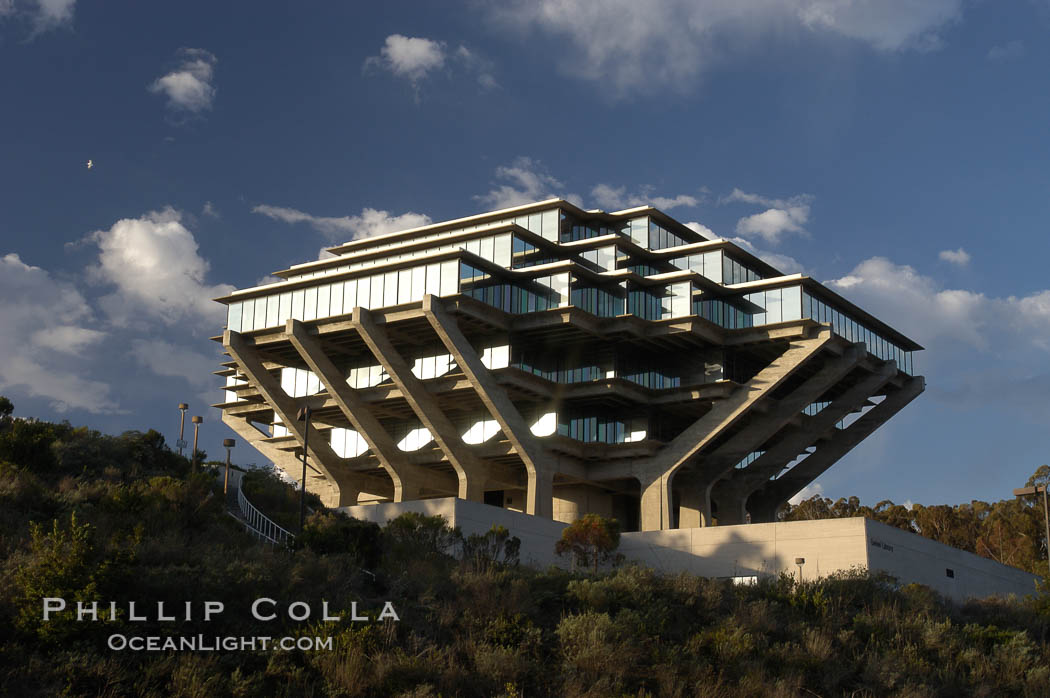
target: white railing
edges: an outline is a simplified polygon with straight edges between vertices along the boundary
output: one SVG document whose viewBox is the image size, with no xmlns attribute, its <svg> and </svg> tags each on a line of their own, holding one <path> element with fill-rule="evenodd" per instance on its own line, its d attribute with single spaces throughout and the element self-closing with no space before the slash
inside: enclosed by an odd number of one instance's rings
<svg viewBox="0 0 1050 698">
<path fill-rule="evenodd" d="M 289 546 L 294 541 L 295 535 L 275 523 L 251 504 L 245 496 L 243 491 L 238 482 L 237 491 L 237 500 L 241 515 L 240 519 L 248 531 L 262 540 L 271 544 Z"/>
</svg>

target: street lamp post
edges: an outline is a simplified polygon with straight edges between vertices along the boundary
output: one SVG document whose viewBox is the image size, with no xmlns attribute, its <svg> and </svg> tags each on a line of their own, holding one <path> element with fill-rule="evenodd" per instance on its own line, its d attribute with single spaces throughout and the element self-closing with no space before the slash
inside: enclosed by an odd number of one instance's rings
<svg viewBox="0 0 1050 698">
<path fill-rule="evenodd" d="M 304 433 L 302 483 L 300 497 L 300 524 L 299 529 L 301 533 L 303 529 L 305 521 L 305 502 L 308 449 L 308 442 L 310 427 L 310 420 L 312 412 L 311 408 L 307 405 L 299 410 L 297 416 L 297 421 L 305 421 Z"/>
<path fill-rule="evenodd" d="M 1048 565 L 1050 565 L 1050 504 L 1048 501 L 1047 483 L 1042 485 L 1015 489 L 1013 492 L 1016 497 L 1035 495 L 1041 492 L 1043 494 L 1044 514 L 1046 528 L 1048 560 Z"/>
<path fill-rule="evenodd" d="M 178 408 L 180 412 L 180 426 L 179 437 L 176 445 L 180 456 L 183 455 L 183 450 L 186 444 L 184 438 L 185 413 L 188 409 L 188 403 L 179 403 Z"/>
<path fill-rule="evenodd" d="M 805 562 L 805 557 L 795 557 L 795 563 L 799 569 L 799 575 L 798 580 L 800 584 L 802 581 L 802 569 Z"/>
<path fill-rule="evenodd" d="M 224 494 L 228 493 L 228 486 L 231 455 L 230 454 L 231 450 L 235 445 L 235 440 L 231 438 L 223 439 L 223 446 L 227 449 L 224 485 Z"/>
<path fill-rule="evenodd" d="M 199 425 L 203 422 L 203 417 L 199 416 L 192 416 L 191 421 L 194 425 L 194 430 L 193 449 L 191 463 L 191 472 L 196 473 L 197 468 L 198 440 Z"/>
</svg>

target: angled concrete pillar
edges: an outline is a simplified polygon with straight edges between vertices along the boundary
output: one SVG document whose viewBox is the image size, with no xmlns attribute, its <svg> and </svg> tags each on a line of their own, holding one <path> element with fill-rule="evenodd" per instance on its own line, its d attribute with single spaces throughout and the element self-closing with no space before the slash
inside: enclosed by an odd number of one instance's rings
<svg viewBox="0 0 1050 698">
<path fill-rule="evenodd" d="M 227 330 L 222 339 L 226 350 L 271 407 L 287 429 L 303 445 L 306 440 L 306 434 L 303 424 L 297 421 L 298 402 L 284 392 L 278 381 L 264 368 L 256 350 L 244 340 L 240 333 Z M 339 495 L 322 501 L 327 506 L 343 506 L 356 503 L 359 494 L 364 491 L 388 497 L 393 495 L 391 484 L 377 481 L 377 479 L 350 472 L 341 467 L 340 460 L 329 444 L 317 431 L 311 423 L 311 438 L 309 442 L 309 455 L 313 466 L 338 487 Z"/>
<path fill-rule="evenodd" d="M 395 348 L 384 330 L 377 325 L 367 309 L 356 307 L 353 311 L 351 323 L 401 392 L 423 426 L 428 429 L 434 439 L 456 471 L 458 479 L 457 497 L 474 501 L 483 501 L 487 476 L 484 463 L 470 451 L 469 445 L 463 441 L 455 427 L 438 405 L 436 398 L 428 391 L 422 381 L 413 374 L 409 365 Z"/>
<path fill-rule="evenodd" d="M 751 494 L 774 476 L 851 412 L 860 409 L 866 400 L 884 386 L 897 372 L 896 363 L 884 362 L 870 375 L 860 380 L 814 416 L 807 419 L 804 425 L 793 429 L 768 450 L 744 469 L 733 470 L 728 478 L 717 482 L 712 489 L 712 497 L 718 503 L 720 524 L 731 520 L 741 523 L 746 520 L 746 513 L 750 512 L 752 522 L 771 522 L 767 512 L 757 512 L 754 505 L 748 507 L 748 500 Z M 733 512 L 726 517 L 721 514 L 726 507 Z"/>
<path fill-rule="evenodd" d="M 289 319 L 286 324 L 286 336 L 317 377 L 353 427 L 364 439 L 375 456 L 392 480 L 395 502 L 419 498 L 424 486 L 455 495 L 458 491 L 458 483 L 443 473 L 434 473 L 410 463 L 405 453 L 397 448 L 396 444 L 365 402 L 347 383 L 342 374 L 328 357 L 317 340 L 299 320 Z"/>
<path fill-rule="evenodd" d="M 843 430 L 838 430 L 828 439 L 819 443 L 815 452 L 776 480 L 771 481 L 751 496 L 751 505 L 756 510 L 775 511 L 806 486 L 820 476 L 832 465 L 924 391 L 925 383 L 921 375 L 909 379 L 903 387 L 890 393 L 879 403 Z"/>
<path fill-rule="evenodd" d="M 804 364 L 811 360 L 827 347 L 834 337 L 829 329 L 820 329 L 814 337 L 792 342 L 784 353 L 725 399 L 715 404 L 712 409 L 687 428 L 655 456 L 639 461 L 634 467 L 635 474 L 642 486 L 642 530 L 658 530 L 672 527 L 670 484 L 678 470 L 697 455 L 701 450 L 736 424 L 739 419 L 760 401 L 767 398 Z M 698 503 L 694 501 L 687 513 L 687 520 L 710 520 L 710 505 L 702 497 Z M 713 478 L 707 476 L 706 490 Z"/>
<path fill-rule="evenodd" d="M 640 512 L 640 530 L 645 531 L 665 530 L 673 527 L 672 506 L 671 475 L 657 471 L 638 474 L 641 491 Z"/>
<path fill-rule="evenodd" d="M 688 473 L 679 472 L 674 478 L 674 489 L 678 492 L 679 502 L 678 528 L 689 528 L 704 527 L 713 525 L 711 490 L 710 484 L 703 479 Z"/>
<path fill-rule="evenodd" d="M 542 460 L 542 449 L 518 410 L 484 365 L 474 348 L 462 333 L 455 320 L 445 310 L 440 299 L 432 295 L 426 295 L 423 300 L 423 310 L 429 322 L 448 351 L 456 360 L 478 395 L 525 465 L 528 476 L 526 513 L 549 518 L 553 517 L 553 503 L 552 484 L 554 474 Z"/>
</svg>

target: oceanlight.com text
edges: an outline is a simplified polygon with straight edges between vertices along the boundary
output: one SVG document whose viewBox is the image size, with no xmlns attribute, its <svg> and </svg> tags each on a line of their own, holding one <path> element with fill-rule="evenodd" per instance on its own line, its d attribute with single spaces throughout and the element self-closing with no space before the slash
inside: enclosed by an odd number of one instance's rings
<svg viewBox="0 0 1050 698">
<path fill-rule="evenodd" d="M 106 642 L 109 649 L 116 651 L 150 652 L 155 651 L 311 651 L 333 650 L 333 637 L 303 636 L 297 637 L 287 636 L 278 638 L 267 636 L 218 636 L 201 634 L 185 636 L 144 636 L 117 634 L 111 634 Z"/>
</svg>

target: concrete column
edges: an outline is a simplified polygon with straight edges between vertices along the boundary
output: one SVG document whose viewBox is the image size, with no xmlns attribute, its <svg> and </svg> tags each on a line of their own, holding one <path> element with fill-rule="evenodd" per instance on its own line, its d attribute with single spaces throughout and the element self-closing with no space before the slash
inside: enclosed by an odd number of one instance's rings
<svg viewBox="0 0 1050 698">
<path fill-rule="evenodd" d="M 370 449 L 392 480 L 395 502 L 419 498 L 424 486 L 452 494 L 458 491 L 457 483 L 443 474 L 429 472 L 408 462 L 406 455 L 399 449 L 365 402 L 347 383 L 343 375 L 330 360 L 318 341 L 299 320 L 289 319 L 286 324 L 286 336 L 320 381 L 355 430 L 364 438 Z"/>
<path fill-rule="evenodd" d="M 640 529 L 644 531 L 666 530 L 672 528 L 672 495 L 670 485 L 670 476 L 663 473 L 653 473 L 646 477 L 638 477 L 641 486 Z"/>
<path fill-rule="evenodd" d="M 384 330 L 377 325 L 367 309 L 358 307 L 353 310 L 351 323 L 377 360 L 381 363 L 420 421 L 428 430 L 456 471 L 457 477 L 457 497 L 474 501 L 483 501 L 487 475 L 484 463 L 470 451 L 470 447 L 464 442 L 447 416 L 440 408 L 435 397 L 428 391 L 422 381 L 413 374 L 409 365 L 395 348 Z"/>
<path fill-rule="evenodd" d="M 679 515 L 678 528 L 692 528 L 713 526 L 713 519 L 710 492 L 710 485 L 697 478 L 691 478 L 683 474 L 678 474 L 674 480 L 679 497 Z"/>
<path fill-rule="evenodd" d="M 718 514 L 718 525 L 735 525 L 747 523 L 747 503 L 750 490 L 745 488 L 721 488 L 717 486 L 711 487 L 711 497 L 717 506 Z"/>
<path fill-rule="evenodd" d="M 547 518 L 553 518 L 553 472 L 544 468 L 532 469 L 527 474 L 526 505 L 526 513 Z"/>
</svg>

